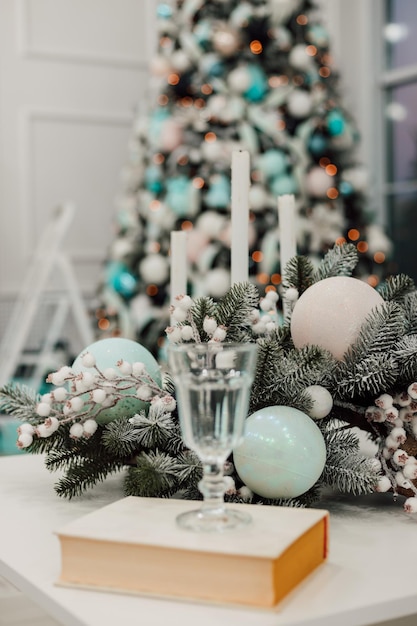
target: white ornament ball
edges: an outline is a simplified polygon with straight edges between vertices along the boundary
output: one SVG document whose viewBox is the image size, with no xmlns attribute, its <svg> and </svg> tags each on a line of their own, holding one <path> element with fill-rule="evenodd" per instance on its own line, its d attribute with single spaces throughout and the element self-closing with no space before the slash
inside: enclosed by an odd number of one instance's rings
<svg viewBox="0 0 417 626">
<path fill-rule="evenodd" d="M 362 325 L 372 310 L 385 302 L 379 293 L 367 283 L 358 279 L 350 277 L 331 277 L 317 282 L 307 289 L 295 303 L 291 318 L 291 334 L 295 347 L 299 348 L 309 345 L 317 345 L 331 352 L 336 359 L 341 360 L 347 350 L 357 339 Z"/>
<path fill-rule="evenodd" d="M 308 173 L 306 179 L 306 187 L 309 194 L 314 197 L 320 198 L 325 197 L 327 192 L 330 187 L 334 186 L 334 178 L 326 173 L 325 169 L 319 166 L 315 166 Z"/>
<path fill-rule="evenodd" d="M 312 63 L 312 58 L 307 52 L 307 48 L 306 44 L 296 44 L 292 49 L 289 54 L 288 60 L 291 66 L 297 69 L 302 70 L 307 70 L 311 67 Z"/>
<path fill-rule="evenodd" d="M 231 71 L 228 76 L 228 82 L 229 86 L 232 91 L 240 94 L 245 92 L 249 89 L 251 82 L 251 78 L 249 72 L 245 66 L 239 66 Z"/>
<path fill-rule="evenodd" d="M 230 272 L 223 268 L 215 268 L 207 273 L 206 278 L 205 285 L 205 289 L 209 296 L 216 298 L 220 298 L 229 290 L 230 286 Z"/>
<path fill-rule="evenodd" d="M 159 285 L 163 283 L 167 280 L 169 272 L 169 265 L 167 259 L 160 254 L 154 253 L 147 256 L 139 263 L 139 271 L 144 281 L 148 283 Z"/>
<path fill-rule="evenodd" d="M 189 57 L 183 49 L 178 49 L 171 54 L 170 58 L 172 67 L 181 73 L 185 72 L 191 67 L 191 62 Z"/>
<path fill-rule="evenodd" d="M 171 64 L 169 60 L 161 55 L 157 55 L 151 60 L 150 65 L 150 70 L 153 75 L 157 77 L 163 77 L 168 75 L 171 71 Z"/>
<path fill-rule="evenodd" d="M 249 203 L 250 209 L 256 212 L 264 210 L 266 207 L 268 202 L 268 198 L 267 194 L 263 185 L 258 184 L 254 184 L 250 186 L 249 193 Z"/>
<path fill-rule="evenodd" d="M 292 498 L 303 494 L 314 485 L 322 473 L 326 459 L 326 446 L 321 432 L 313 420 L 304 413 L 295 408 L 283 406 L 272 406 L 261 409 L 248 417 L 246 421 L 243 442 L 233 450 L 233 458 L 236 469 L 241 479 L 252 491 L 266 498 Z"/>
<path fill-rule="evenodd" d="M 161 131 L 160 133 L 159 144 L 162 150 L 167 152 L 171 152 L 181 145 L 183 140 L 183 129 L 181 125 L 175 120 L 172 118 L 168 118 L 162 125 Z"/>
<path fill-rule="evenodd" d="M 213 48 L 224 57 L 229 57 L 233 55 L 237 52 L 240 42 L 238 31 L 233 28 L 231 28 L 226 24 L 221 24 L 213 34 L 212 39 Z"/>
<path fill-rule="evenodd" d="M 307 91 L 300 89 L 295 89 L 288 97 L 287 104 L 288 112 L 294 117 L 298 119 L 304 118 L 310 115 L 312 108 L 312 100 L 311 96 Z"/>
<path fill-rule="evenodd" d="M 343 171 L 342 177 L 343 181 L 351 184 L 355 191 L 360 192 L 365 192 L 369 185 L 369 176 L 368 172 L 365 168 L 361 167 L 352 167 Z"/>
<path fill-rule="evenodd" d="M 200 215 L 196 223 L 196 228 L 202 232 L 207 238 L 216 239 L 219 237 L 225 225 L 226 220 L 225 216 L 213 211 L 206 211 Z"/>
<path fill-rule="evenodd" d="M 320 385 L 311 385 L 304 390 L 310 397 L 313 403 L 312 409 L 309 412 L 309 416 L 314 419 L 318 420 L 323 418 L 327 416 L 330 412 L 333 406 L 333 399 L 331 394 L 327 389 Z"/>
</svg>

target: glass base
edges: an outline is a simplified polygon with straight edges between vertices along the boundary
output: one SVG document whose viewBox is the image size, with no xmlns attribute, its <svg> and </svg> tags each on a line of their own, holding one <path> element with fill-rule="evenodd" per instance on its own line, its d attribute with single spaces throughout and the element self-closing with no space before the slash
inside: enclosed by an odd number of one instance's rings
<svg viewBox="0 0 417 626">
<path fill-rule="evenodd" d="M 200 509 L 187 512 L 177 516 L 176 521 L 179 526 L 184 529 L 196 532 L 221 532 L 240 528 L 249 524 L 252 520 L 251 516 L 245 513 L 231 509 L 226 508 L 221 510 L 216 509 L 212 511 Z"/>
</svg>

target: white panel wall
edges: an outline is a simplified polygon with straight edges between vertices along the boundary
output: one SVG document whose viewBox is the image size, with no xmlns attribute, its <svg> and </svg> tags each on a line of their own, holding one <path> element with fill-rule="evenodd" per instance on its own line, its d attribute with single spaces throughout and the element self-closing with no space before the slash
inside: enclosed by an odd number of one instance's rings
<svg viewBox="0 0 417 626">
<path fill-rule="evenodd" d="M 12 303 L 43 228 L 53 207 L 65 200 L 73 200 L 79 212 L 67 239 L 68 250 L 75 263 L 78 278 L 84 293 L 89 296 L 96 289 L 100 274 L 100 268 L 113 234 L 114 199 L 119 189 L 119 174 L 128 156 L 127 148 L 135 109 L 148 94 L 148 66 L 155 44 L 153 27 L 156 0 L 1 0 L 0 5 L 0 337 Z"/>
</svg>

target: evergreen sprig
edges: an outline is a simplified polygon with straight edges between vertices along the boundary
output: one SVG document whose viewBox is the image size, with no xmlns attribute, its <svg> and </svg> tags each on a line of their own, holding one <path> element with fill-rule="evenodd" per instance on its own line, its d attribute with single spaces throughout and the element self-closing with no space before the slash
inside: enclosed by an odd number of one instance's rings
<svg viewBox="0 0 417 626">
<path fill-rule="evenodd" d="M 393 275 L 387 278 L 387 280 L 380 284 L 377 290 L 385 301 L 393 301 L 403 303 L 407 296 L 415 292 L 415 284 L 412 278 L 403 274 Z"/>
<path fill-rule="evenodd" d="M 240 342 L 249 341 L 251 337 L 249 318 L 250 312 L 258 307 L 259 301 L 259 294 L 256 286 L 250 283 L 236 283 L 231 288 L 217 304 L 214 316 L 217 322 L 227 328 L 227 340 L 230 342 Z"/>
<path fill-rule="evenodd" d="M 37 423 L 38 419 L 36 412 L 36 406 L 41 396 L 36 391 L 29 387 L 24 385 L 17 385 L 13 383 L 8 383 L 2 388 L 0 388 L 0 411 L 30 423 Z"/>
<path fill-rule="evenodd" d="M 358 253 L 355 245 L 348 243 L 344 243 L 335 246 L 329 250 L 320 262 L 317 268 L 314 272 L 312 278 L 314 282 L 330 277 L 343 276 L 351 276 L 352 273 L 358 262 Z"/>
</svg>

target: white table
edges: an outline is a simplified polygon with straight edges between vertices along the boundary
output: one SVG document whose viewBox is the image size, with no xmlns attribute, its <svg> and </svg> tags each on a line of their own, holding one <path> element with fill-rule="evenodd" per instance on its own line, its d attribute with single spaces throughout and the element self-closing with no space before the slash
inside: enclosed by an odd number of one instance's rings
<svg viewBox="0 0 417 626">
<path fill-rule="evenodd" d="M 185 626 L 336 626 L 361 626 L 417 613 L 417 518 L 404 514 L 401 503 L 394 503 L 391 496 L 384 494 L 355 498 L 339 496 L 320 503 L 320 508 L 327 508 L 331 515 L 329 560 L 312 574 L 272 612 L 216 606 L 212 605 L 58 587 L 54 584 L 60 569 L 59 543 L 53 532 L 66 522 L 122 497 L 121 476 L 113 476 L 81 497 L 69 501 L 58 497 L 52 489 L 58 475 L 47 472 L 41 456 L 20 455 L 0 458 L 0 574 L 8 579 L 59 621 L 68 626 L 112 626 L 120 620 L 129 625 L 164 626 L 170 623 Z"/>
</svg>

